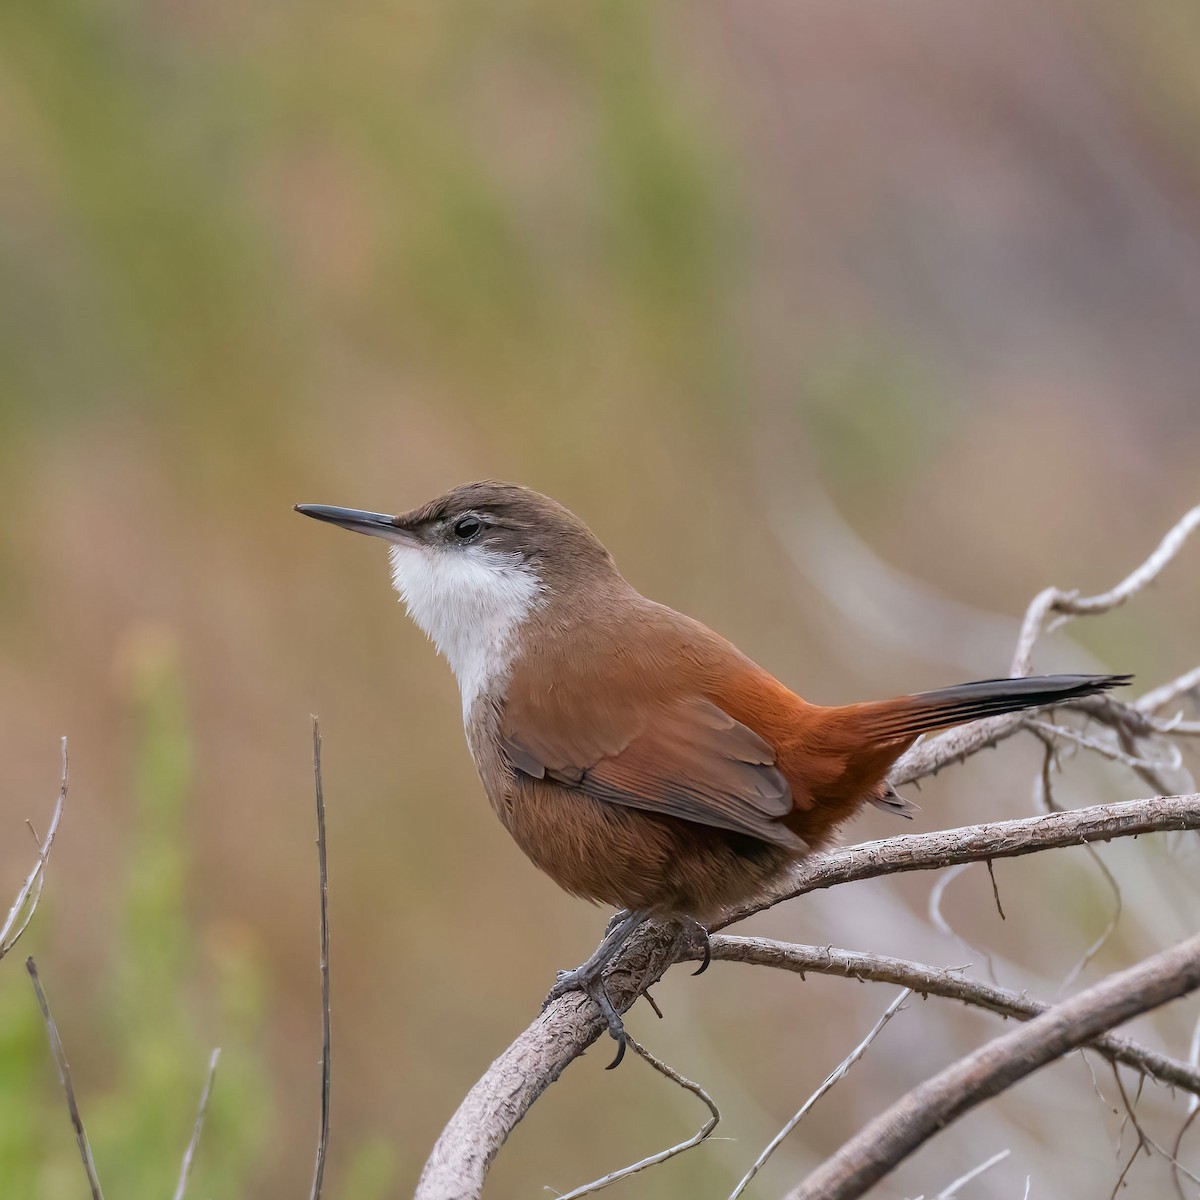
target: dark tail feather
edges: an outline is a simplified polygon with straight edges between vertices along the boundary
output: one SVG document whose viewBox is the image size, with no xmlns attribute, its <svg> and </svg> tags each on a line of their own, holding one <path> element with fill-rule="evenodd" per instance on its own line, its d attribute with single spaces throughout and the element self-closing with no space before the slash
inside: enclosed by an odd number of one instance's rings
<svg viewBox="0 0 1200 1200">
<path fill-rule="evenodd" d="M 882 742 L 912 738 L 921 733 L 953 726 L 985 717 L 1045 706 L 1094 695 L 1130 683 L 1132 675 L 1057 675 L 980 681 L 899 698 L 879 704 L 877 713 L 870 716 L 864 724 L 873 739 Z"/>
</svg>

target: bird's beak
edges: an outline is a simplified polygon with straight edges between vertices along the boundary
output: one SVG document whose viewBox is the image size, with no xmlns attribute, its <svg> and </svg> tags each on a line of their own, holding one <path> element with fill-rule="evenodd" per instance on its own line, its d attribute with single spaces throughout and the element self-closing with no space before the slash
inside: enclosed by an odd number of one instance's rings
<svg viewBox="0 0 1200 1200">
<path fill-rule="evenodd" d="M 380 537 L 397 542 L 410 542 L 416 540 L 411 531 L 398 522 L 402 519 L 392 515 L 325 505 L 309 504 L 299 504 L 294 506 L 295 511 L 309 517 L 336 525 L 352 531 Z"/>
</svg>

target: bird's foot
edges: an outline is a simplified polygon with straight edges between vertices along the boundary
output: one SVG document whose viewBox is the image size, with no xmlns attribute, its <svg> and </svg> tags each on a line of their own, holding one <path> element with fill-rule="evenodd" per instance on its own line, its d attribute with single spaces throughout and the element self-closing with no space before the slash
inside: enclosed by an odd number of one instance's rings
<svg viewBox="0 0 1200 1200">
<path fill-rule="evenodd" d="M 609 1034 L 618 1043 L 616 1056 L 606 1069 L 615 1069 L 623 1059 L 627 1044 L 627 1037 L 622 1019 L 609 999 L 602 977 L 602 970 L 588 969 L 588 963 L 574 970 L 558 972 L 556 981 L 543 1004 L 543 1010 L 556 1000 L 574 991 L 580 991 L 595 1003 L 607 1026 Z"/>
</svg>

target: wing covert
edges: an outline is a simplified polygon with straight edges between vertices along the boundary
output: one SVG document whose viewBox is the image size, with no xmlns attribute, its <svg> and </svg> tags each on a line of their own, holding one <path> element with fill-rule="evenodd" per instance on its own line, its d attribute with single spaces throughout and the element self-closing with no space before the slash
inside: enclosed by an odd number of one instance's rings
<svg viewBox="0 0 1200 1200">
<path fill-rule="evenodd" d="M 500 744 L 515 768 L 533 778 L 547 778 L 608 802 L 743 834 L 798 852 L 806 845 L 779 820 L 794 807 L 790 785 L 774 764 L 774 751 L 764 739 L 705 698 L 694 696 L 660 704 L 639 713 L 627 710 L 621 723 L 609 715 L 603 749 L 596 746 L 595 732 L 585 733 L 574 748 L 561 726 L 540 736 L 535 727 L 518 728 L 506 712 Z"/>
</svg>

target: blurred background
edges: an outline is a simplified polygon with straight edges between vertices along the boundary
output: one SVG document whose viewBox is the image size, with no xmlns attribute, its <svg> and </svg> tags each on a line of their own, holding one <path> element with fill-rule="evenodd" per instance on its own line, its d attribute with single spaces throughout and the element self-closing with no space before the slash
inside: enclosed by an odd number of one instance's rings
<svg viewBox="0 0 1200 1200">
<path fill-rule="evenodd" d="M 454 679 L 395 603 L 383 546 L 296 518 L 300 500 L 399 511 L 472 477 L 513 478 L 555 495 L 588 520 L 637 587 L 712 624 L 810 699 L 838 703 L 1005 673 L 1022 608 L 1046 584 L 1104 590 L 1140 561 L 1200 492 L 1200 9 L 1188 0 L 661 3 L 277 3 L 9 0 L 0 13 L 0 894 L 15 893 L 54 803 L 60 734 L 70 736 L 72 796 L 24 953 L 35 953 L 63 1034 L 102 1179 L 112 1196 L 163 1196 L 173 1184 L 212 1045 L 225 1048 L 191 1195 L 293 1197 L 307 1188 L 317 1127 L 320 1014 L 309 713 L 323 720 L 333 932 L 334 1120 L 327 1196 L 405 1196 L 438 1132 L 471 1084 L 536 1012 L 554 972 L 591 952 L 608 914 L 564 896 L 527 864 L 489 811 L 464 745 Z M 614 1197 L 724 1196 L 763 1144 L 875 1021 L 893 989 L 720 965 L 697 981 L 681 968 L 655 990 L 665 1022 L 636 1007 L 630 1029 L 718 1098 L 724 1139 L 613 1190 Z M 1013 1152 L 967 1195 L 1107 1195 L 1130 1149 L 1111 1076 L 1075 1057 L 974 1113 L 907 1163 L 878 1195 L 931 1194 L 1002 1148 Z M 489 1190 L 497 1198 L 563 1191 L 690 1133 L 699 1107 L 635 1061 L 607 1076 L 605 1045 L 568 1070 L 499 1155 Z M 997 864 L 1008 920 L 1000 923 L 982 867 L 953 881 L 944 904 L 961 936 L 989 951 L 999 981 L 1050 998 L 1111 916 L 1113 891 L 1083 851 Z M 85 1186 L 42 1026 L 18 953 L 0 965 L 0 1186 L 9 1196 L 69 1197 Z M 934 999 L 912 1005 L 772 1160 L 754 1194 L 775 1196 L 901 1092 L 1001 1027 Z M 1150 687 L 1200 660 L 1198 546 L 1131 605 L 1046 640 L 1035 667 L 1132 670 Z M 926 913 L 934 877 L 912 876 L 804 898 L 747 928 L 986 971 L 982 953 L 937 930 Z M 1147 838 L 1101 851 L 1120 883 L 1126 911 L 1084 982 L 1171 942 L 1200 920 L 1194 841 Z M 918 831 L 1030 813 L 1041 751 L 1029 738 L 946 773 L 919 795 Z M 1125 769 L 1069 764 L 1057 800 L 1084 804 L 1146 793 Z M 1198 1008 L 1193 999 L 1137 1024 L 1137 1035 L 1184 1055 Z M 1183 1111 L 1148 1087 L 1145 1119 L 1167 1141 Z M 1133 1194 L 1166 1195 L 1162 1163 L 1141 1162 L 1128 1177 Z M 846 832 L 854 841 L 903 831 L 872 809 Z"/>
</svg>

